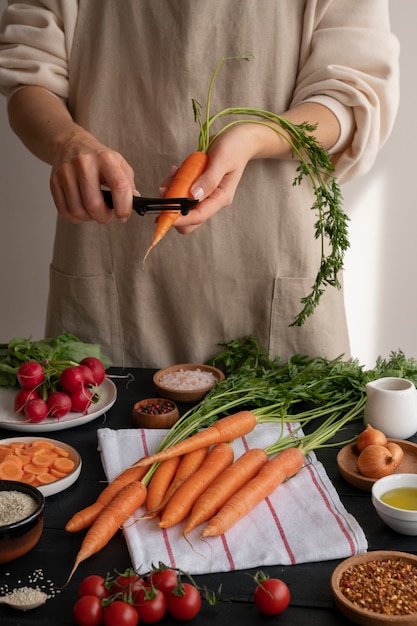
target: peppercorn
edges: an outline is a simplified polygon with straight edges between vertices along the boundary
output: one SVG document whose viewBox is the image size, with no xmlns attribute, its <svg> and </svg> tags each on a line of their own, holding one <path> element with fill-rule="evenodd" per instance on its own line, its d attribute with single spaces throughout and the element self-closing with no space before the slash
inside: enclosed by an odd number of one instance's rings
<svg viewBox="0 0 417 626">
<path fill-rule="evenodd" d="M 173 403 L 168 400 L 162 400 L 158 402 L 153 402 L 145 404 L 140 407 L 141 412 L 146 414 L 155 415 L 165 414 L 171 412 L 175 408 Z"/>
</svg>

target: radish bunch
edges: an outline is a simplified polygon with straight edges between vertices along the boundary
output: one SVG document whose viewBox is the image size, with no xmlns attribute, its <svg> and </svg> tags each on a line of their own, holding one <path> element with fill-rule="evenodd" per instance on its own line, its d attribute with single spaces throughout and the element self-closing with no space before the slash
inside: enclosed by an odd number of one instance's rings
<svg viewBox="0 0 417 626">
<path fill-rule="evenodd" d="M 28 421 L 34 423 L 40 422 L 48 416 L 60 418 L 70 412 L 86 412 L 92 403 L 97 401 L 99 397 L 98 388 L 105 378 L 105 369 L 101 360 L 95 357 L 86 357 L 79 364 L 66 361 L 47 361 L 43 362 L 31 361 L 26 361 L 18 368 L 17 377 L 20 388 L 15 397 L 14 406 L 15 412 L 24 414 Z"/>
</svg>

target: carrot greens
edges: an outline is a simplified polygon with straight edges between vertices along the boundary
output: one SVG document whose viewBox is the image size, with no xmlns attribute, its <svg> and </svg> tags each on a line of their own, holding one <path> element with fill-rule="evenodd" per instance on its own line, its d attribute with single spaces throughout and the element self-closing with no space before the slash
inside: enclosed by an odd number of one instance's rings
<svg viewBox="0 0 417 626">
<path fill-rule="evenodd" d="M 264 125 L 276 132 L 290 145 L 293 157 L 299 162 L 293 182 L 293 186 L 299 186 L 306 177 L 311 183 L 315 199 L 311 209 L 317 213 L 314 236 L 321 241 L 321 255 L 319 269 L 310 293 L 301 299 L 303 307 L 290 326 L 301 326 L 314 312 L 327 285 L 340 289 L 339 273 L 343 268 L 344 254 L 349 247 L 348 234 L 348 218 L 341 207 L 342 195 L 334 174 L 334 166 L 326 150 L 320 146 L 314 135 L 317 126 L 308 123 L 294 124 L 284 117 L 269 111 L 247 107 L 230 107 L 211 115 L 211 101 L 215 80 L 223 64 L 229 61 L 244 60 L 249 61 L 251 56 L 222 57 L 216 66 L 209 85 L 206 103 L 204 120 L 201 114 L 201 106 L 196 99 L 192 100 L 194 116 L 200 127 L 198 150 L 207 153 L 212 144 L 226 131 L 235 125 L 250 122 Z M 212 128 L 215 122 L 232 117 L 223 127 L 216 131 Z"/>
</svg>

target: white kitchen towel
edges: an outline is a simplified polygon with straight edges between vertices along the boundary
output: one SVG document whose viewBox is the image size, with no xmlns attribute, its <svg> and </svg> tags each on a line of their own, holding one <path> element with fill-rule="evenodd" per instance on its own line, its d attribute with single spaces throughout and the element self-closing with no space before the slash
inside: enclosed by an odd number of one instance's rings
<svg viewBox="0 0 417 626">
<path fill-rule="evenodd" d="M 141 509 L 125 523 L 124 533 L 134 569 L 145 571 L 162 561 L 167 566 L 179 568 L 192 574 L 198 574 L 241 570 L 270 565 L 288 565 L 300 563 L 344 558 L 367 551 L 367 541 L 363 531 L 353 516 L 347 512 L 321 463 L 311 453 L 306 464 L 297 475 L 278 487 L 273 494 L 258 505 L 244 518 L 222 536 L 200 540 L 201 526 L 189 534 L 187 542 L 182 535 L 183 524 L 163 531 L 157 526 L 157 519 L 135 521 L 146 509 Z M 146 454 L 155 452 L 166 430 L 127 429 L 115 430 L 104 428 L 98 430 L 99 448 L 105 473 L 109 482 L 127 467 Z M 294 429 L 294 425 L 264 424 L 257 426 L 253 432 L 233 444 L 236 459 L 246 449 L 256 447 L 264 448 L 276 441 L 283 429 L 284 434 Z"/>
</svg>

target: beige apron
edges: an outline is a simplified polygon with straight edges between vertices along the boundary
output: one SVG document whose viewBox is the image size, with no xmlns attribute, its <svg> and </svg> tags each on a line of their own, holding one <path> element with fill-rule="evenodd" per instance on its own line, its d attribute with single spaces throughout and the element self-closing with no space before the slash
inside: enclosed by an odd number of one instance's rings
<svg viewBox="0 0 417 626">
<path fill-rule="evenodd" d="M 314 216 L 310 186 L 292 187 L 296 163 L 261 160 L 249 163 L 232 206 L 221 211 L 191 235 L 181 236 L 173 228 L 151 254 L 143 271 L 142 258 L 152 236 L 155 215 L 134 216 L 126 223 L 72 225 L 58 220 L 51 274 L 47 335 L 71 331 L 85 341 L 99 342 L 116 366 L 162 367 L 177 362 L 204 362 L 222 350 L 220 344 L 253 333 L 263 348 L 284 359 L 295 353 L 332 357 L 349 352 L 342 292 L 330 287 L 315 314 L 300 328 L 289 327 L 313 283 L 319 263 L 319 245 L 314 239 Z M 254 60 L 226 63 L 217 78 L 211 112 L 237 105 L 284 111 L 290 104 L 296 80 L 305 0 L 223 0 L 121 0 L 81 0 L 70 65 L 70 109 L 75 119 L 108 145 L 121 152 L 134 168 L 137 187 L 143 196 L 158 196 L 158 187 L 172 164 L 178 164 L 197 147 L 198 127 L 194 121 L 191 99 L 204 103 L 211 74 L 220 57 L 250 52 Z"/>
</svg>

